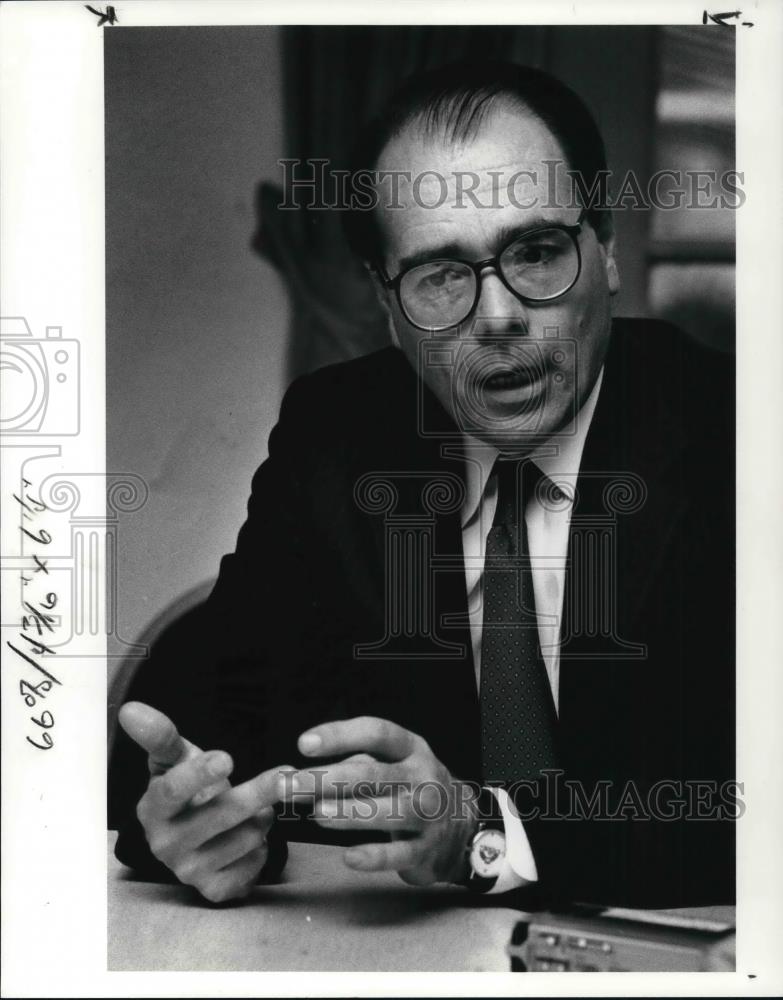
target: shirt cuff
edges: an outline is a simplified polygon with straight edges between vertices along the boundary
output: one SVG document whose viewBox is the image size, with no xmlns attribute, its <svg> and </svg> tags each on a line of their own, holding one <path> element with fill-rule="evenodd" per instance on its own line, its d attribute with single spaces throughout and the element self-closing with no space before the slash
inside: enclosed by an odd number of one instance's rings
<svg viewBox="0 0 783 1000">
<path fill-rule="evenodd" d="M 489 894 L 499 894 L 538 881 L 538 873 L 531 847 L 522 822 L 511 799 L 503 788 L 494 787 L 490 789 L 497 798 L 503 820 L 506 843 L 505 864 L 494 886 L 489 890 Z"/>
</svg>

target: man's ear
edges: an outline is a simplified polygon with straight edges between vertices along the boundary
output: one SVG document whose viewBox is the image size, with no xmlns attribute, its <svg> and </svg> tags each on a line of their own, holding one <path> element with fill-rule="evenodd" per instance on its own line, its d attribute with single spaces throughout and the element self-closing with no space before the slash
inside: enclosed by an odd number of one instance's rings
<svg viewBox="0 0 783 1000">
<path fill-rule="evenodd" d="M 381 281 L 377 271 L 368 262 L 364 262 L 363 266 L 373 286 L 377 300 L 385 312 L 389 313 L 388 291 Z"/>
<path fill-rule="evenodd" d="M 400 346 L 393 320 L 393 316 L 390 306 L 389 291 L 382 283 L 377 273 L 370 265 L 365 263 L 365 267 L 372 283 L 378 301 L 387 318 L 387 323 L 392 343 L 399 348 Z"/>
<path fill-rule="evenodd" d="M 599 242 L 602 249 L 604 257 L 604 263 L 607 276 L 609 292 L 611 296 L 616 295 L 620 288 L 620 279 L 615 256 L 616 240 L 615 234 L 611 233 L 606 239 Z"/>
</svg>

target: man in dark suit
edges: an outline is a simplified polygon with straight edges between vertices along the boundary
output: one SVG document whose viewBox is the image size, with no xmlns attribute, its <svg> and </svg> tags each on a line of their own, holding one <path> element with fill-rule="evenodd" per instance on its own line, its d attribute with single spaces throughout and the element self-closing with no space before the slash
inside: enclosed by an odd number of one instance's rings
<svg viewBox="0 0 783 1000">
<path fill-rule="evenodd" d="M 414 81 L 366 135 L 361 164 L 398 181 L 393 200 L 350 215 L 349 238 L 371 271 L 390 322 L 394 347 L 299 379 L 288 391 L 253 488 L 246 522 L 206 605 L 160 643 L 119 718 L 130 740 L 119 748 L 112 781 L 122 821 L 117 856 L 151 877 L 176 877 L 215 901 L 240 896 L 284 861 L 284 840 L 321 830 L 349 846 L 345 862 L 357 870 L 394 869 L 409 883 L 459 882 L 483 892 L 541 891 L 545 897 L 644 906 L 731 902 L 733 890 L 732 818 L 738 807 L 734 778 L 732 381 L 722 362 L 662 323 L 611 320 L 610 302 L 620 285 L 611 222 L 606 210 L 574 199 L 573 175 L 588 192 L 604 167 L 603 142 L 577 96 L 546 75 L 505 65 L 455 67 Z"/>
</svg>

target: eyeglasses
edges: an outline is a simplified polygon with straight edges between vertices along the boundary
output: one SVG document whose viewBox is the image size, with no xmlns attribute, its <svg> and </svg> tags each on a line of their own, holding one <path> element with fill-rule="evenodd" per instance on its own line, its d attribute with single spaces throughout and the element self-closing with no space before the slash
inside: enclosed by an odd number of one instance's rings
<svg viewBox="0 0 783 1000">
<path fill-rule="evenodd" d="M 459 325 L 476 309 L 481 293 L 481 273 L 489 267 L 496 272 L 505 286 L 522 301 L 536 303 L 551 301 L 566 293 L 574 286 L 581 272 L 581 255 L 578 240 L 586 213 L 583 209 L 576 224 L 570 226 L 559 224 L 533 229 L 517 237 L 496 256 L 478 262 L 438 259 L 409 267 L 391 279 L 380 267 L 378 273 L 385 287 L 394 289 L 403 314 L 411 324 L 424 331 L 439 332 Z"/>
</svg>

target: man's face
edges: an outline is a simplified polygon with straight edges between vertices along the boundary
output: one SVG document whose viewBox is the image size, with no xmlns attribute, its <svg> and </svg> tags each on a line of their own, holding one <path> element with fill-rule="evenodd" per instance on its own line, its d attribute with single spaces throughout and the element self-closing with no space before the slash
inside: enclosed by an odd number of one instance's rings
<svg viewBox="0 0 783 1000">
<path fill-rule="evenodd" d="M 436 334 L 418 328 L 407 319 L 393 290 L 382 290 L 397 344 L 461 429 L 505 451 L 523 451 L 569 422 L 590 394 L 603 362 L 610 331 L 610 298 L 620 287 L 610 239 L 603 245 L 586 222 L 577 238 L 581 261 L 580 275 L 571 289 L 551 302 L 525 303 L 504 285 L 495 269 L 482 271 L 476 311 L 457 327 Z M 478 134 L 459 146 L 423 136 L 414 126 L 390 142 L 379 159 L 378 171 L 410 171 L 413 178 L 432 171 L 446 180 L 448 195 L 444 199 L 442 182 L 431 174 L 416 187 L 401 183 L 398 208 L 380 208 L 387 274 L 392 278 L 411 263 L 444 258 L 476 262 L 498 255 L 518 233 L 544 225 L 577 223 L 580 210 L 574 206 L 561 147 L 547 127 L 528 112 L 500 105 L 490 113 Z M 507 184 L 513 175 L 519 175 L 509 198 Z M 560 161 L 557 172 L 543 161 Z M 556 180 L 556 198 L 549 187 Z M 473 187 L 474 198 L 464 192 Z"/>
</svg>

